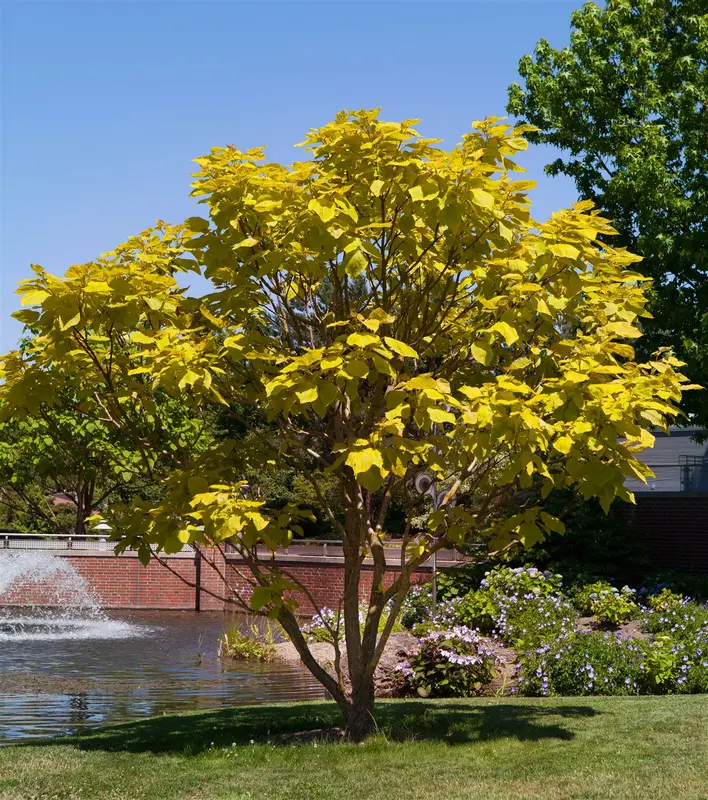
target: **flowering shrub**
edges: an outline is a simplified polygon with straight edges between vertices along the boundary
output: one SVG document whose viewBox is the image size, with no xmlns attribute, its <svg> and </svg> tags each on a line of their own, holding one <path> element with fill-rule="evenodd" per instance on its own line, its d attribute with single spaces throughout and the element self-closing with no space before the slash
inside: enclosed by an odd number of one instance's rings
<svg viewBox="0 0 708 800">
<path fill-rule="evenodd" d="M 557 643 L 544 645 L 521 661 L 518 667 L 520 692 L 527 695 L 613 695 L 685 693 L 708 693 L 708 631 L 698 631 L 689 641 L 677 642 L 666 636 L 659 636 L 654 642 L 624 638 L 618 633 L 576 633 Z"/>
<path fill-rule="evenodd" d="M 410 589 L 405 599 L 401 610 L 400 621 L 405 628 L 411 628 L 430 619 L 432 604 L 432 588 L 430 584 L 425 584 L 421 585 L 413 585 Z"/>
<path fill-rule="evenodd" d="M 634 599 L 635 591 L 627 586 L 619 590 L 608 583 L 600 581 L 583 587 L 575 596 L 575 602 L 580 611 L 585 614 L 595 616 L 600 622 L 615 625 L 619 624 L 633 618 L 639 614 L 639 608 Z"/>
<path fill-rule="evenodd" d="M 397 665 L 397 670 L 403 679 L 404 691 L 426 697 L 465 697 L 479 694 L 482 688 L 492 680 L 496 673 L 496 658 L 477 633 L 463 626 L 458 626 L 449 631 L 432 631 L 420 639 L 416 650 L 408 655 L 407 660 Z"/>
<path fill-rule="evenodd" d="M 495 597 L 533 594 L 537 596 L 548 596 L 560 594 L 562 587 L 562 577 L 558 574 L 547 572 L 542 572 L 533 567 L 521 567 L 517 568 L 503 567 L 498 567 L 486 573 L 480 585 L 480 589 Z"/>
<path fill-rule="evenodd" d="M 574 630 L 575 613 L 571 604 L 560 595 L 561 577 L 550 573 L 543 573 L 534 568 L 518 568 L 500 567 L 488 572 L 482 581 L 480 590 L 448 601 L 440 605 L 435 620 L 438 627 L 459 625 L 491 633 L 507 644 L 524 651 L 538 646 L 545 641 L 567 635 Z"/>
<path fill-rule="evenodd" d="M 645 642 L 623 638 L 619 633 L 575 633 L 556 643 L 543 645 L 519 664 L 519 692 L 529 695 L 624 695 L 646 693 L 648 685 Z"/>
<path fill-rule="evenodd" d="M 692 601 L 685 599 L 679 603 L 660 610 L 650 610 L 646 613 L 644 621 L 646 630 L 651 633 L 666 633 L 676 640 L 687 640 L 695 637 L 700 631 L 708 630 L 708 609 Z"/>
<path fill-rule="evenodd" d="M 682 641 L 673 641 L 670 637 L 658 636 L 651 651 L 653 669 L 659 690 L 682 693 L 708 693 L 708 627 L 696 631 L 693 635 Z M 665 673 L 660 673 L 654 662 L 662 665 Z"/>
<path fill-rule="evenodd" d="M 344 618 L 342 613 L 338 614 L 327 607 L 323 607 L 320 612 L 314 615 L 309 623 L 303 625 L 301 629 L 307 641 L 311 643 L 323 642 L 332 643 L 336 635 L 337 640 L 344 639 Z M 365 623 L 368 606 L 365 602 L 359 605 L 359 621 L 362 632 Z M 392 605 L 389 601 L 379 623 L 379 633 L 384 629 Z M 398 632 L 404 629 L 399 618 L 394 625 L 392 632 Z"/>
<path fill-rule="evenodd" d="M 339 641 L 344 637 L 343 619 L 342 615 L 325 606 L 316 614 L 312 618 L 310 622 L 302 626 L 301 630 L 307 641 L 311 643 L 324 642 L 332 642 L 335 637 Z"/>
<path fill-rule="evenodd" d="M 540 597 L 528 594 L 521 596 L 514 595 L 504 599 L 500 606 L 500 610 L 495 619 L 494 634 L 507 644 L 522 652 L 537 648 L 543 644 L 570 635 L 575 629 L 575 613 L 571 603 L 560 596 Z"/>
</svg>

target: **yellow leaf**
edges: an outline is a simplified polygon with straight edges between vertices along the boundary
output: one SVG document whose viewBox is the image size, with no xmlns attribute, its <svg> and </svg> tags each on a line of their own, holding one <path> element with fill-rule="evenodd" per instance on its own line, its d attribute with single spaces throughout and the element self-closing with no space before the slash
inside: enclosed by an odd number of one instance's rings
<svg viewBox="0 0 708 800">
<path fill-rule="evenodd" d="M 328 356 L 323 358 L 320 364 L 321 369 L 324 370 L 335 368 L 341 365 L 343 362 L 342 358 L 338 356 Z"/>
<path fill-rule="evenodd" d="M 569 453 L 572 448 L 573 444 L 573 440 L 567 436 L 562 436 L 553 441 L 553 448 L 558 451 L 565 455 Z"/>
<path fill-rule="evenodd" d="M 347 342 L 350 346 L 364 348 L 368 346 L 380 344 L 380 337 L 367 333 L 352 333 L 347 337 Z"/>
<path fill-rule="evenodd" d="M 353 278 L 358 277 L 366 268 L 368 264 L 367 258 L 361 250 L 357 250 L 346 259 L 344 263 L 344 268 L 347 275 Z"/>
<path fill-rule="evenodd" d="M 384 183 L 382 180 L 376 180 L 371 183 L 370 188 L 371 193 L 376 197 L 380 196 Z"/>
<path fill-rule="evenodd" d="M 427 409 L 427 413 L 432 422 L 437 423 L 455 423 L 456 419 L 453 414 L 445 410 L 435 406 L 432 406 Z"/>
<path fill-rule="evenodd" d="M 383 467 L 383 457 L 379 450 L 372 448 L 365 448 L 348 453 L 345 463 L 350 466 L 356 475 L 367 471 L 372 467 Z"/>
<path fill-rule="evenodd" d="M 81 316 L 80 311 L 71 318 L 67 320 L 60 323 L 60 327 L 61 331 L 65 331 L 77 325 L 81 321 Z"/>
<path fill-rule="evenodd" d="M 388 347 L 402 357 L 417 358 L 419 357 L 417 352 L 407 344 L 391 337 L 384 337 L 384 341 Z"/>
<path fill-rule="evenodd" d="M 514 344 L 519 338 L 518 332 L 510 325 L 503 321 L 501 321 L 494 324 L 491 328 L 491 330 L 499 333 L 503 336 L 507 345 L 510 346 Z"/>
<path fill-rule="evenodd" d="M 494 197 L 489 193 L 481 189 L 472 189 L 472 193 L 473 201 L 476 205 L 486 209 L 492 209 L 494 205 Z"/>
<path fill-rule="evenodd" d="M 318 387 L 307 384 L 301 384 L 296 390 L 295 394 L 301 404 L 312 403 L 318 398 Z"/>
<path fill-rule="evenodd" d="M 375 369 L 379 372 L 386 375 L 393 376 L 396 374 L 390 364 L 386 359 L 379 355 L 374 354 L 372 356 Z"/>
<path fill-rule="evenodd" d="M 478 342 L 470 346 L 471 353 L 474 359 L 487 367 L 492 361 L 493 357 L 493 352 L 490 346 L 484 342 Z"/>
<path fill-rule="evenodd" d="M 359 359 L 352 359 L 344 364 L 343 369 L 350 377 L 364 378 L 368 375 L 369 367 L 365 362 Z"/>
<path fill-rule="evenodd" d="M 34 290 L 23 295 L 21 302 L 22 305 L 36 305 L 41 304 L 44 300 L 50 296 L 49 292 L 42 290 Z"/>
<path fill-rule="evenodd" d="M 422 200 L 424 195 L 422 187 L 418 186 L 414 186 L 409 189 L 408 192 L 411 198 L 416 201 Z"/>
<path fill-rule="evenodd" d="M 258 244 L 258 239 L 252 237 L 248 237 L 232 247 L 235 250 L 241 248 L 248 247 L 252 247 Z"/>
<path fill-rule="evenodd" d="M 579 256 L 580 252 L 576 247 L 566 244 L 556 244 L 549 247 L 550 251 L 556 256 L 560 258 L 564 258 L 575 259 Z"/>
<path fill-rule="evenodd" d="M 626 322 L 617 322 L 606 325 L 608 331 L 623 338 L 637 338 L 643 335 L 640 330 Z"/>
<path fill-rule="evenodd" d="M 329 201 L 322 201 L 313 198 L 308 204 L 308 208 L 319 216 L 323 222 L 327 222 L 334 218 L 337 212 L 336 206 Z"/>
</svg>

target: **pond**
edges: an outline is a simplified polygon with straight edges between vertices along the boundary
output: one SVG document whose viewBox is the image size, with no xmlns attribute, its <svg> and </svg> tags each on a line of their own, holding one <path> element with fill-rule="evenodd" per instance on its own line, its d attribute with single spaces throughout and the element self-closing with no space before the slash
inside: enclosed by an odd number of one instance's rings
<svg viewBox="0 0 708 800">
<path fill-rule="evenodd" d="M 229 618 L 225 614 L 160 611 L 69 613 L 5 607 L 0 607 L 0 744 L 79 732 L 87 727 L 132 720 L 144 716 L 233 705 L 324 698 L 324 690 L 300 664 L 281 662 L 263 664 L 217 659 L 217 640 Z"/>
</svg>

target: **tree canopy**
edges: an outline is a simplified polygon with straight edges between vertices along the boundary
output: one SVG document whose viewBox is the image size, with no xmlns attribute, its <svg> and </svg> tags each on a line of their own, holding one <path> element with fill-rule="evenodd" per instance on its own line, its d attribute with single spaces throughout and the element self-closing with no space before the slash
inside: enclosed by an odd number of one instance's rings
<svg viewBox="0 0 708 800">
<path fill-rule="evenodd" d="M 557 50 L 542 38 L 532 54 L 522 57 L 518 68 L 524 84 L 509 87 L 508 111 L 539 129 L 528 133 L 530 141 L 554 145 L 564 152 L 546 168 L 550 175 L 564 174 L 574 178 L 580 197 L 592 200 L 610 216 L 623 244 L 645 257 L 640 270 L 654 281 L 649 290 L 651 318 L 641 321 L 645 337 L 639 344 L 642 357 L 661 346 L 671 346 L 686 364 L 686 374 L 702 384 L 708 365 L 708 66 L 708 8 L 704 0 L 608 0 L 603 8 L 589 2 L 573 14 L 570 46 Z M 708 394 L 696 391 L 686 398 L 684 408 L 700 424 L 708 426 Z"/>
<path fill-rule="evenodd" d="M 541 224 L 530 218 L 529 181 L 515 179 L 514 155 L 525 148 L 524 127 L 512 129 L 495 117 L 479 122 L 449 151 L 415 132 L 416 121 L 386 122 L 367 110 L 339 113 L 334 121 L 306 135 L 307 159 L 288 166 L 264 161 L 264 151 L 217 147 L 199 159 L 193 190 L 208 212 L 175 227 L 161 223 L 91 263 L 71 267 L 61 279 L 40 269 L 19 288 L 28 309 L 19 315 L 36 330 L 32 348 L 3 360 L 5 402 L 18 407 L 55 402 L 61 381 L 72 380 L 85 407 L 102 414 L 145 452 L 160 436 L 155 399 L 166 394 L 197 410 L 216 404 L 237 417 L 249 406 L 264 414 L 273 430 L 250 437 L 246 448 L 233 438 L 197 455 L 186 452 L 167 480 L 162 503 L 136 503 L 132 514 L 116 522 L 118 548 L 136 547 L 145 561 L 156 551 L 172 552 L 186 543 L 233 544 L 250 571 L 251 598 L 233 592 L 232 601 L 278 618 L 306 664 L 340 704 L 350 737 L 359 739 L 370 729 L 374 671 L 417 567 L 438 549 L 480 540 L 497 552 L 537 541 L 563 523 L 539 508 L 533 497 L 572 485 L 607 508 L 616 496 L 631 500 L 623 478 L 650 474 L 635 454 L 654 441 L 647 428 L 664 425 L 675 413 L 685 379 L 674 370 L 680 362 L 665 352 L 638 363 L 631 342 L 641 335 L 636 322 L 646 315 L 643 277 L 631 269 L 639 257 L 599 240 L 613 235 L 611 225 L 585 201 Z M 276 508 L 248 494 L 242 478 L 249 470 L 292 469 L 307 481 L 343 540 L 345 581 L 343 599 L 345 653 L 334 636 L 335 676 L 316 663 L 301 632 L 289 588 L 307 590 L 273 560 L 259 556 L 258 543 L 272 550 L 289 542 L 309 512 L 295 502 Z M 386 513 L 395 493 L 412 493 L 412 481 L 424 470 L 445 490 L 442 501 L 417 528 L 412 525 L 413 503 L 396 558 L 384 546 Z M 213 292 L 190 298 L 178 285 L 177 274 L 197 270 L 213 283 Z M 374 573 L 361 628 L 358 607 L 366 558 Z M 343 513 L 336 514 L 323 487 L 333 480 Z M 516 513 L 502 514 L 499 507 L 514 494 Z M 351 686 L 345 685 L 341 665 L 346 657 Z"/>
</svg>

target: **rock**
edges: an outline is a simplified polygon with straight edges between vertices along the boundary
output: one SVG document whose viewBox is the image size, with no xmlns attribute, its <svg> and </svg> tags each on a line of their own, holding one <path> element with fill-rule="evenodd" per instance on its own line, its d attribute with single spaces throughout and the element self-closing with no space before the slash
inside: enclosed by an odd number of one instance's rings
<svg viewBox="0 0 708 800">
<path fill-rule="evenodd" d="M 415 646 L 417 639 L 407 632 L 391 634 L 385 648 L 374 676 L 376 697 L 392 697 L 397 696 L 399 683 L 398 676 L 395 670 L 396 665 L 405 657 L 405 651 Z M 334 649 L 332 645 L 327 643 L 314 643 L 309 645 L 311 652 L 320 665 L 334 676 Z M 299 655 L 293 644 L 289 641 L 276 644 L 276 658 L 292 662 L 300 661 Z M 342 668 L 345 685 L 349 687 L 346 659 L 346 649 L 342 644 Z"/>
</svg>

